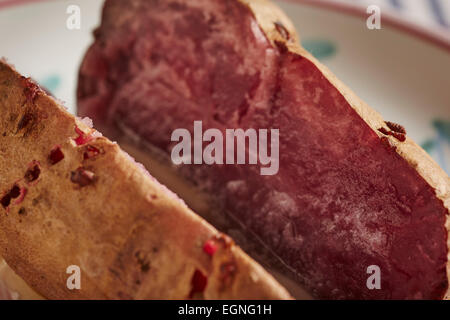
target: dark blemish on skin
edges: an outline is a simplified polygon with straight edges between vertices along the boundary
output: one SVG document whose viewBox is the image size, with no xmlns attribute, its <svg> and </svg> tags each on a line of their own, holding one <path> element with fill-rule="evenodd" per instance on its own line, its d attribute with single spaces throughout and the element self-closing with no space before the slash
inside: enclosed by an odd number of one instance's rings
<svg viewBox="0 0 450 320">
<path fill-rule="evenodd" d="M 393 122 L 387 121 L 385 121 L 386 125 L 393 131 L 397 133 L 406 134 L 406 132 L 405 128 L 401 125 Z"/>
<path fill-rule="evenodd" d="M 382 127 L 377 130 L 385 135 L 389 135 L 389 131 L 386 129 Z"/>
<path fill-rule="evenodd" d="M 135 256 L 142 272 L 147 273 L 150 269 L 150 263 L 143 257 L 142 256 L 140 251 L 137 251 L 135 254 Z"/>
<path fill-rule="evenodd" d="M 382 127 L 377 130 L 385 135 L 390 135 L 392 136 L 401 142 L 404 142 L 406 139 L 406 135 L 403 133 L 398 132 L 394 131 L 389 131 L 386 129 Z M 404 131 L 404 129 L 402 130 L 403 127 L 399 126 L 402 128 L 397 128 L 397 130 Z"/>
<path fill-rule="evenodd" d="M 64 159 L 64 155 L 62 151 L 60 146 L 55 146 L 51 151 L 49 156 L 49 160 L 52 165 L 54 165 Z"/>
<path fill-rule="evenodd" d="M 0 199 L 0 202 L 4 208 L 8 208 L 11 203 L 12 199 L 14 199 L 18 198 L 21 194 L 21 190 L 19 186 L 18 185 L 14 185 L 13 188 Z"/>
<path fill-rule="evenodd" d="M 0 202 L 4 208 L 6 208 L 10 205 L 11 199 L 11 195 L 10 197 L 9 193 L 5 195 L 1 198 Z"/>
<path fill-rule="evenodd" d="M 23 207 L 19 209 L 18 214 L 21 215 L 26 215 L 26 209 Z"/>
<path fill-rule="evenodd" d="M 27 170 L 24 177 L 27 182 L 29 183 L 35 181 L 39 178 L 41 171 L 39 165 L 39 164 L 34 161 L 33 163 L 32 161 L 32 166 Z"/>
<path fill-rule="evenodd" d="M 285 43 L 281 41 L 275 41 L 275 44 L 279 50 L 279 52 L 283 54 L 287 52 L 288 50 L 288 49 Z"/>
<path fill-rule="evenodd" d="M 290 38 L 290 34 L 286 28 L 280 21 L 275 21 L 277 22 L 274 22 L 275 27 L 277 31 L 285 40 L 289 40 Z"/>
<path fill-rule="evenodd" d="M 20 120 L 18 124 L 17 131 L 18 132 L 29 125 L 30 123 L 34 118 L 34 116 L 30 113 L 25 113 Z"/>
<path fill-rule="evenodd" d="M 146 273 L 150 270 L 150 266 L 148 262 L 141 264 L 141 271 L 145 273 Z"/>
<path fill-rule="evenodd" d="M 71 173 L 71 181 L 76 184 L 77 184 L 81 187 L 84 187 L 89 185 L 93 183 L 94 182 L 95 174 L 92 172 L 81 167 L 76 170 L 72 172 Z"/>
<path fill-rule="evenodd" d="M 9 193 L 12 199 L 18 198 L 20 195 L 21 194 L 21 190 L 19 186 L 18 185 L 14 185 L 10 192 Z"/>
<path fill-rule="evenodd" d="M 395 138 L 401 142 L 403 142 L 407 139 L 406 138 L 405 134 L 396 132 L 391 132 L 390 134 L 395 137 Z"/>
</svg>

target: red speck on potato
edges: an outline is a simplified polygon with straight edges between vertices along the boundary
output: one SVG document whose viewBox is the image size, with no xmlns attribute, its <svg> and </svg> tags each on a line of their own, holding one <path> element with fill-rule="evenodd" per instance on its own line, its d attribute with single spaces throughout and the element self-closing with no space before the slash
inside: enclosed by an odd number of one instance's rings
<svg viewBox="0 0 450 320">
<path fill-rule="evenodd" d="M 209 256 L 213 256 L 217 250 L 218 249 L 217 245 L 214 240 L 210 239 L 211 240 L 206 241 L 203 248 L 204 252 L 208 254 Z"/>
<path fill-rule="evenodd" d="M 64 155 L 60 147 L 61 146 L 55 146 L 51 151 L 49 156 L 49 160 L 52 165 L 54 165 L 64 159 Z"/>
<path fill-rule="evenodd" d="M 75 128 L 75 132 L 79 135 L 74 140 L 77 146 L 83 145 L 87 143 L 93 139 L 92 135 L 90 134 L 91 133 L 87 134 L 80 129 L 76 126 Z"/>
<path fill-rule="evenodd" d="M 207 285 L 207 278 L 200 270 L 196 269 L 193 275 L 191 282 L 192 287 L 191 291 L 189 295 L 190 298 L 193 298 L 195 294 L 199 293 L 203 293 Z"/>
</svg>

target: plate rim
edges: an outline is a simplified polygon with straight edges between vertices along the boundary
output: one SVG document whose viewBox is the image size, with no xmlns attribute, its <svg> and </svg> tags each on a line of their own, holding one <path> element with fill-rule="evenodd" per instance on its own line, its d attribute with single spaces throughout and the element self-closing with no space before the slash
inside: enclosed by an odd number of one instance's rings
<svg viewBox="0 0 450 320">
<path fill-rule="evenodd" d="M 393 15 L 386 13 L 383 16 L 383 22 L 399 31 L 432 44 L 445 50 L 450 54 L 450 40 L 440 35 L 436 32 L 431 32 L 426 29 L 411 23 L 404 19 L 395 18 Z M 360 18 L 365 17 L 366 13 L 361 6 L 354 5 L 343 3 L 333 2 L 329 0 L 277 0 L 274 2 L 283 2 L 306 5 L 325 9 L 341 13 L 348 15 L 360 17 Z M 6 0 L 0 2 L 0 10 L 17 6 L 35 4 L 45 2 L 53 2 L 56 0 Z"/>
<path fill-rule="evenodd" d="M 394 16 L 388 13 L 384 13 L 382 19 L 383 23 L 405 34 L 429 43 L 450 53 L 450 40 L 441 35 L 437 32 L 432 32 L 408 21 Z M 277 3 L 282 2 L 306 5 L 313 7 L 316 7 L 348 15 L 365 19 L 367 14 L 361 6 L 335 2 L 328 0 L 276 0 Z"/>
</svg>

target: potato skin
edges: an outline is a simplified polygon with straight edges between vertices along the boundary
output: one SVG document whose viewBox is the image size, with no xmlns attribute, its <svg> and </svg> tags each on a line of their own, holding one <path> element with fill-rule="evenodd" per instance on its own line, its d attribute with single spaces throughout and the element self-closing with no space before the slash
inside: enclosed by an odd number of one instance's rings
<svg viewBox="0 0 450 320">
<path fill-rule="evenodd" d="M 21 76 L 5 62 L 0 61 L 0 183 L 2 202 L 0 209 L 0 253 L 11 268 L 42 296 L 51 299 L 184 299 L 192 297 L 192 279 L 196 270 L 208 278 L 207 287 L 192 298 L 221 299 L 289 299 L 290 295 L 261 267 L 218 231 L 194 213 L 174 194 L 155 180 L 114 143 L 105 138 L 68 112 L 30 80 Z M 69 276 L 66 271 L 72 264 L 81 268 L 81 290 L 68 290 L 66 283 Z M 204 243 L 211 239 L 217 243 L 217 250 L 212 257 L 203 250 Z M 224 282 L 224 264 L 233 264 L 231 280 Z M 55 163 L 50 155 L 56 147 L 65 156 Z M 13 193 L 14 188 L 21 191 L 18 197 Z"/>
</svg>

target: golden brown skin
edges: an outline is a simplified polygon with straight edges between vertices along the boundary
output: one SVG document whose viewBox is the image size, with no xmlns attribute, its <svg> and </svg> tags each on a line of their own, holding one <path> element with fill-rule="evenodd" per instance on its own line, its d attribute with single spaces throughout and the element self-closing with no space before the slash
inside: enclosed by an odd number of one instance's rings
<svg viewBox="0 0 450 320">
<path fill-rule="evenodd" d="M 230 240 L 194 213 L 179 199 L 145 172 L 114 143 L 103 137 L 66 111 L 54 100 L 27 79 L 21 76 L 2 60 L 0 67 L 0 196 L 4 205 L 9 203 L 5 197 L 9 191 L 13 197 L 6 208 L 0 204 L 0 254 L 15 271 L 34 289 L 44 297 L 54 299 L 183 299 L 187 298 L 226 299 L 290 299 L 289 293 Z M 65 284 L 69 276 L 65 271 L 71 264 L 81 267 L 81 290 L 69 290 Z M 192 295 L 193 277 L 196 269 L 208 278 L 206 289 Z M 65 158 L 53 165 L 49 158 L 51 151 L 58 145 Z M 218 250 L 212 255 L 204 251 L 204 243 L 211 239 Z M 29 169 L 39 163 L 39 177 L 31 182 Z M 77 128 L 85 133 L 80 136 L 93 137 L 89 142 L 74 139 L 81 135 Z M 22 191 L 20 197 L 10 192 L 16 184 Z M 100 151 L 85 158 L 85 152 L 93 147 Z"/>
</svg>

